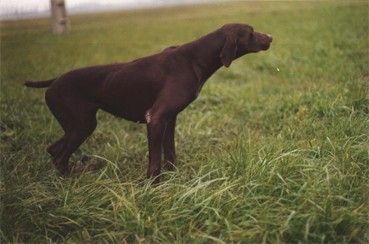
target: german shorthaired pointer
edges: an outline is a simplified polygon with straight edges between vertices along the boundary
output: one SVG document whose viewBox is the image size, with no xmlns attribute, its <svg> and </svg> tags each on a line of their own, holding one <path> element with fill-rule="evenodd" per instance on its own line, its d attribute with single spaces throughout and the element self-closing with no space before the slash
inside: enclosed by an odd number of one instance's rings
<svg viewBox="0 0 369 244">
<path fill-rule="evenodd" d="M 123 63 L 88 67 L 70 71 L 54 79 L 43 81 L 25 81 L 26 86 L 39 88 L 48 87 L 45 96 L 46 103 L 53 114 L 64 130 L 64 136 L 46 149 L 53 158 L 53 163 L 62 175 L 70 174 L 69 158 L 94 130 L 96 126 L 96 111 L 101 109 L 119 117 L 135 122 L 146 123 L 149 153 L 149 166 L 147 172 L 147 177 L 153 177 L 155 183 L 159 182 L 159 176 L 161 169 L 161 154 L 163 148 L 164 154 L 164 168 L 173 169 L 175 160 L 175 144 L 174 139 L 176 118 L 177 114 L 187 107 L 198 95 L 205 81 L 217 70 L 222 66 L 229 67 L 232 61 L 246 54 L 268 49 L 272 41 L 272 36 L 254 31 L 251 26 L 243 24 L 228 24 L 194 41 L 178 46 L 170 47 L 159 53 L 129 62 Z"/>
</svg>

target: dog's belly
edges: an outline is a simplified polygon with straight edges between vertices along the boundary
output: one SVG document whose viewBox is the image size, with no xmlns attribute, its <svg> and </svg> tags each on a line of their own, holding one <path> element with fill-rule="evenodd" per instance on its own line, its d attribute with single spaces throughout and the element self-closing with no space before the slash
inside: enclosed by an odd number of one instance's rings
<svg viewBox="0 0 369 244">
<path fill-rule="evenodd" d="M 146 111 L 153 105 L 149 104 L 145 104 L 141 102 L 132 100 L 132 101 L 128 102 L 126 101 L 122 101 L 122 103 L 116 104 L 102 104 L 101 109 L 115 116 L 126 119 L 127 120 L 138 123 L 146 123 L 145 116 Z"/>
<path fill-rule="evenodd" d="M 146 122 L 145 117 L 146 112 L 152 107 L 156 100 L 158 96 L 159 90 L 157 87 L 153 87 L 146 84 L 133 83 L 131 84 L 126 84 L 114 87 L 114 89 L 109 89 L 109 91 L 106 91 L 101 101 L 101 109 L 110 113 L 116 116 L 135 122 L 144 123 Z"/>
</svg>

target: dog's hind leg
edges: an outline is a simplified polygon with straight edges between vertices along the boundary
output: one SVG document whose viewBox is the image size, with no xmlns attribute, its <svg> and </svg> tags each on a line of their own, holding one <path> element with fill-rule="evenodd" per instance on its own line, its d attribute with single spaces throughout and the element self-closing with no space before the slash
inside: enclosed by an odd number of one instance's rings
<svg viewBox="0 0 369 244">
<path fill-rule="evenodd" d="M 74 121 L 72 129 L 66 133 L 66 137 L 63 145 L 62 150 L 55 159 L 54 163 L 60 172 L 65 175 L 69 174 L 70 170 L 68 161 L 70 157 L 78 148 L 92 133 L 96 127 L 97 124 L 96 119 L 96 110 L 86 114 L 80 115 L 80 120 L 76 120 Z"/>
<path fill-rule="evenodd" d="M 63 147 L 66 137 L 65 134 L 64 136 L 55 142 L 47 148 L 47 152 L 54 158 L 57 157 L 57 156 L 61 151 Z"/>
<path fill-rule="evenodd" d="M 61 126 L 64 132 L 64 134 L 62 137 L 47 148 L 47 152 L 54 158 L 56 158 L 60 152 L 61 152 L 66 140 L 66 133 L 71 130 L 70 129 L 70 124 L 69 119 L 70 121 L 69 109 L 65 107 L 62 100 L 61 100 L 56 92 L 50 89 L 48 89 L 45 94 L 45 100 L 50 110 L 58 122 Z"/>
<path fill-rule="evenodd" d="M 68 175 L 70 172 L 68 161 L 73 152 L 83 143 L 96 127 L 96 116 L 97 106 L 80 99 L 74 99 L 58 96 L 57 92 L 48 89 L 45 96 L 46 102 L 54 116 L 62 127 L 65 133 L 63 137 L 49 147 L 48 151 L 53 157 L 55 166 L 61 174 Z"/>
</svg>

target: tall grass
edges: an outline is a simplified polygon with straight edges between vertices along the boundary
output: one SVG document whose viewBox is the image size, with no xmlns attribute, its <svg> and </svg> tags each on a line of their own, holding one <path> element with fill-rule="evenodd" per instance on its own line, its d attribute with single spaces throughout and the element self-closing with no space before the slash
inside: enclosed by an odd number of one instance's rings
<svg viewBox="0 0 369 244">
<path fill-rule="evenodd" d="M 231 242 L 269 243 L 282 242 L 368 242 L 369 142 L 369 34 L 367 2 L 333 2 L 245 2 L 193 7 L 79 16 L 71 16 L 72 31 L 68 36 L 52 37 L 48 20 L 43 19 L 1 23 L 1 140 L 0 144 L 1 176 L 1 242 L 178 242 L 182 243 Z M 89 65 L 124 61 L 157 52 L 170 45 L 184 43 L 211 31 L 228 22 L 250 23 L 256 30 L 273 34 L 274 40 L 271 49 L 266 52 L 249 55 L 234 62 L 229 69 L 222 69 L 207 82 L 198 99 L 179 116 L 176 137 L 178 163 L 176 172 L 163 172 L 163 183 L 153 188 L 145 177 L 147 161 L 146 127 L 117 119 L 103 112 L 98 113 L 98 129 L 72 158 L 74 173 L 70 178 L 60 178 L 55 172 L 45 148 L 61 135 L 61 130 L 43 102 L 43 91 L 27 89 L 22 86 L 22 80 L 50 78 L 71 69 Z"/>
</svg>

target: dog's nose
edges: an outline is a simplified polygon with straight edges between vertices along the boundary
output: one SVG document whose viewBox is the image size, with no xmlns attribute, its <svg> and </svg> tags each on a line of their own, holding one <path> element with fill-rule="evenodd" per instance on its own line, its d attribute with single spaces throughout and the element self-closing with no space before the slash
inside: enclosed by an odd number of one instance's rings
<svg viewBox="0 0 369 244">
<path fill-rule="evenodd" d="M 270 40 L 271 43 L 273 39 L 272 35 L 268 34 L 266 34 L 267 36 Z"/>
</svg>

